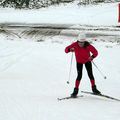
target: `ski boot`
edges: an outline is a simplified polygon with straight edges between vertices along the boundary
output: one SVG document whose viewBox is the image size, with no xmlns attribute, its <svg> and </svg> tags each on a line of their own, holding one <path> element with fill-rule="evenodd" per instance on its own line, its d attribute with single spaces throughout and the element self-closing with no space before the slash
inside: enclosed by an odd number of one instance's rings
<svg viewBox="0 0 120 120">
<path fill-rule="evenodd" d="M 94 94 L 98 95 L 102 93 L 97 89 L 96 85 L 92 86 L 93 95 Z"/>
<path fill-rule="evenodd" d="M 74 88 L 74 90 L 72 94 L 71 93 L 71 97 L 76 98 L 79 90 L 78 88 Z"/>
</svg>

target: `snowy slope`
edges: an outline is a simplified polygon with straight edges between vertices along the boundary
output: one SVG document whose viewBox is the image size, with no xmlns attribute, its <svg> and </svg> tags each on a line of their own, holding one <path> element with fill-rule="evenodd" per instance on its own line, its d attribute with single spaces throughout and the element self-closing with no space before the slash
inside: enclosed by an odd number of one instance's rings
<svg viewBox="0 0 120 120">
<path fill-rule="evenodd" d="M 83 98 L 67 100 L 65 101 L 58 101 L 57 98 L 67 96 L 73 91 L 74 83 L 76 77 L 75 58 L 73 62 L 71 77 L 69 86 L 65 83 L 68 79 L 68 75 L 69 71 L 71 54 L 64 54 L 64 48 L 71 43 L 74 38 L 55 36 L 57 37 L 50 38 L 43 42 L 21 41 L 22 40 L 13 41 L 1 39 L 0 44 L 0 106 L 0 120 L 53 120 L 67 120 L 65 119 L 74 120 L 89 120 L 87 119 L 98 120 L 104 119 L 107 120 L 120 120 L 120 102 L 118 102 L 98 97 L 87 95 L 84 94 Z M 101 42 L 97 41 L 93 43 L 99 51 L 99 57 L 94 60 L 94 61 L 104 73 L 108 77 L 105 81 L 94 66 L 93 66 L 97 85 L 101 92 L 115 97 L 120 98 L 120 80 L 120 68 L 119 63 L 120 59 L 119 55 L 120 51 L 120 47 L 117 43 L 105 42 Z M 91 91 L 90 84 L 89 80 L 85 70 L 83 77 L 80 90 L 86 90 Z"/>
<path fill-rule="evenodd" d="M 0 38 L 0 120 L 67 120 L 110 120 L 120 120 L 120 102 L 118 102 L 103 98 L 84 94 L 80 92 L 78 93 L 84 95 L 84 97 L 78 99 L 74 99 L 62 101 L 58 101 L 57 98 L 67 96 L 71 94 L 73 90 L 74 86 L 74 82 L 76 78 L 76 68 L 75 57 L 73 60 L 72 70 L 70 80 L 70 84 L 65 84 L 68 79 L 68 75 L 70 66 L 71 54 L 64 54 L 64 48 L 75 40 L 76 38 L 72 36 L 64 36 L 60 35 L 52 36 L 46 36 L 42 42 L 35 42 L 33 38 L 28 36 L 20 38 L 6 33 L 1 30 Z M 32 10 L 33 11 L 25 10 L 20 11 L 18 10 L 4 9 L 0 9 L 0 23 L 28 23 L 41 24 L 46 23 L 53 24 L 74 24 L 76 27 L 78 24 L 99 25 L 118 25 L 117 20 L 117 3 L 112 4 L 99 5 L 93 7 L 89 6 L 88 8 L 83 7 L 79 8 L 73 5 L 43 9 L 38 11 Z M 101 35 L 105 32 L 105 34 L 109 32 L 108 31 L 92 31 L 93 33 L 95 32 L 99 34 L 99 36 L 92 36 L 96 38 L 90 38 L 94 45 L 99 51 L 99 55 L 94 61 L 102 72 L 107 76 L 106 80 L 101 76 L 97 69 L 93 65 L 94 74 L 96 81 L 97 86 L 99 90 L 103 93 L 120 99 L 120 67 L 119 63 L 120 59 L 119 55 L 120 51 L 120 42 L 119 36 L 107 36 Z M 84 90 L 91 91 L 90 84 L 86 71 L 84 69 L 83 73 L 84 73 L 79 91 Z M 110 31 L 108 35 L 113 34 L 119 35 L 119 29 L 117 33 L 114 31 Z"/>
</svg>

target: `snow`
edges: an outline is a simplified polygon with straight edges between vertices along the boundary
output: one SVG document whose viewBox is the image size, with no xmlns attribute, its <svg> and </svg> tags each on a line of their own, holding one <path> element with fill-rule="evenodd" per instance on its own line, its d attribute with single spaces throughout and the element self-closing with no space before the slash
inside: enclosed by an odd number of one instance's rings
<svg viewBox="0 0 120 120">
<path fill-rule="evenodd" d="M 5 9 L 0 9 L 1 16 L 0 21 L 0 23 L 30 23 L 49 24 L 79 24 L 96 25 L 111 25 L 115 26 L 119 25 L 118 22 L 118 3 L 115 3 L 101 4 L 94 6 L 91 5 L 86 7 L 85 6 L 81 7 L 77 6 L 75 1 L 75 3 L 73 4 L 64 5 L 53 7 L 53 6 L 49 8 L 45 8 L 38 10 L 19 10 L 9 9 L 3 10 Z"/>
<path fill-rule="evenodd" d="M 96 120 L 107 119 L 112 120 L 114 119 L 119 120 L 120 108 L 120 103 L 115 101 L 98 97 L 83 94 L 85 96 L 81 98 L 62 101 L 58 101 L 57 98 L 67 96 L 72 92 L 74 86 L 74 82 L 76 77 L 75 58 L 74 57 L 73 63 L 70 84 L 66 84 L 68 77 L 70 62 L 71 54 L 65 54 L 64 51 L 65 46 L 70 44 L 69 38 L 57 36 L 43 42 L 23 41 L 19 41 L 1 40 L 0 43 L 1 52 L 0 53 L 0 88 L 0 119 L 3 120 L 36 120 L 40 119 L 45 120 L 50 120 L 54 119 L 61 120 L 67 119 L 72 120 L 86 120 L 91 119 Z M 119 91 L 120 83 L 120 67 L 119 65 L 120 57 L 118 56 L 120 51 L 120 47 L 117 43 L 103 42 L 96 41 L 94 44 L 99 51 L 99 57 L 94 60 L 94 61 L 99 67 L 102 71 L 108 78 L 104 80 L 95 67 L 93 67 L 97 85 L 99 89 L 105 94 L 107 94 L 120 99 Z M 85 71 L 84 73 L 81 85 L 80 90 L 86 90 L 91 91 L 90 84 L 89 80 Z"/>
<path fill-rule="evenodd" d="M 86 120 L 90 119 L 95 120 L 120 120 L 120 102 L 99 97 L 89 95 L 79 92 L 79 96 L 82 93 L 84 97 L 62 101 L 58 101 L 57 98 L 68 96 L 72 93 L 74 87 L 74 83 L 76 78 L 76 66 L 75 57 L 73 60 L 72 69 L 70 79 L 70 84 L 66 83 L 68 79 L 69 70 L 70 66 L 71 54 L 65 54 L 64 51 L 65 47 L 70 44 L 76 39 L 72 36 L 66 36 L 58 35 L 51 37 L 45 37 L 44 41 L 40 42 L 35 42 L 33 38 L 19 38 L 14 36 L 10 36 L 2 33 L 0 35 L 0 101 L 0 120 L 57 120 Z M 96 83 L 99 90 L 103 93 L 120 99 L 120 67 L 119 63 L 120 59 L 119 55 L 120 51 L 120 44 L 119 37 L 117 40 L 116 36 L 101 36 L 101 35 L 94 38 L 89 38 L 94 46 L 98 49 L 99 55 L 94 61 L 95 63 L 107 78 L 108 79 L 104 79 L 94 65 L 93 66 L 94 75 L 96 79 Z M 37 15 L 41 11 L 27 11 L 11 10 L 14 17 L 8 16 L 12 13 L 7 12 L 10 10 L 0 10 L 2 17 L 0 18 L 0 22 L 25 22 L 27 23 L 32 22 L 36 23 L 38 22 L 42 23 L 55 22 L 56 24 L 61 23 L 66 23 L 68 22 L 65 20 L 71 17 L 68 14 L 62 16 L 59 18 L 63 18 L 58 21 L 52 17 L 48 13 L 51 12 L 55 14 L 55 10 L 53 8 L 49 8 L 49 12 L 45 9 L 42 9 L 43 13 L 46 12 L 47 16 L 41 17 L 44 18 L 40 21 L 41 14 Z M 91 14 L 95 15 L 96 13 L 107 12 L 107 10 L 102 8 L 108 8 L 109 3 L 104 6 L 106 7 L 102 6 L 100 11 L 96 11 L 101 8 L 99 6 L 86 8 L 82 7 L 76 10 L 82 9 L 82 15 L 92 9 Z M 80 88 L 80 92 L 82 90 L 91 91 L 90 83 L 85 68 L 83 71 L 83 76 Z M 116 21 L 112 20 L 106 21 L 109 18 L 104 16 L 105 22 L 104 20 L 104 25 L 115 25 Z M 81 24 L 83 20 L 79 21 L 77 17 L 73 18 L 70 22 L 69 20 L 68 23 L 78 24 L 75 20 L 77 19 Z M 103 23 L 101 19 L 95 24 Z M 66 8 L 62 7 L 62 14 Z M 28 19 L 28 16 L 33 18 L 32 20 Z M 72 13 L 75 8 L 74 7 L 70 13 Z M 51 20 L 49 22 L 48 19 L 50 16 Z M 69 6 L 69 11 L 72 6 Z M 110 7 L 111 11 L 114 9 Z M 19 12 L 22 15 L 18 15 Z M 92 24 L 92 20 L 90 16 L 91 22 Z M 113 34 L 117 33 L 113 31 Z M 68 18 L 63 17 L 68 16 Z M 94 11 L 94 7 L 96 10 Z M 110 21 L 114 21 L 113 23 Z M 117 5 L 113 4 L 115 6 Z M 33 15 L 30 14 L 33 13 Z"/>
</svg>

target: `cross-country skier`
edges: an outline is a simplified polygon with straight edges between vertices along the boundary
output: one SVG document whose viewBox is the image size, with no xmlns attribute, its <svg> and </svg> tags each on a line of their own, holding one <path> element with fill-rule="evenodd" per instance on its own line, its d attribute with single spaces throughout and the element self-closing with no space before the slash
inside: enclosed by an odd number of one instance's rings
<svg viewBox="0 0 120 120">
<path fill-rule="evenodd" d="M 77 75 L 78 73 L 75 83 L 75 87 L 73 93 L 72 92 L 71 97 L 76 97 L 78 93 L 79 89 L 80 82 L 82 77 L 82 73 L 83 65 L 84 64 L 86 69 L 91 83 L 91 87 L 94 94 L 101 94 L 101 93 L 97 88 L 95 84 L 95 80 L 93 74 L 92 67 L 92 63 L 91 61 L 95 58 L 97 57 L 98 53 L 98 52 L 95 47 L 90 44 L 86 39 L 86 34 L 82 33 L 83 34 L 79 34 L 78 37 L 77 41 L 66 47 L 65 50 L 66 53 L 73 52 L 75 53 L 76 61 Z"/>
</svg>

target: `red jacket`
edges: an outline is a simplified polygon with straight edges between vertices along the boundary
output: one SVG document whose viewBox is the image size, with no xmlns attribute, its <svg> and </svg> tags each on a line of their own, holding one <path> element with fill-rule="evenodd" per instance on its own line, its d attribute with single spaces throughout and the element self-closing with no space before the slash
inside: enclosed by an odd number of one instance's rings
<svg viewBox="0 0 120 120">
<path fill-rule="evenodd" d="M 96 47 L 94 47 L 90 44 L 86 47 L 80 47 L 78 43 L 79 42 L 74 42 L 74 43 L 66 47 L 65 50 L 66 53 L 70 52 L 70 49 L 73 48 L 74 48 L 74 49 L 76 60 L 78 63 L 83 63 L 83 64 L 89 61 L 89 57 L 92 56 L 95 58 L 98 54 L 98 51 L 94 48 Z"/>
</svg>

